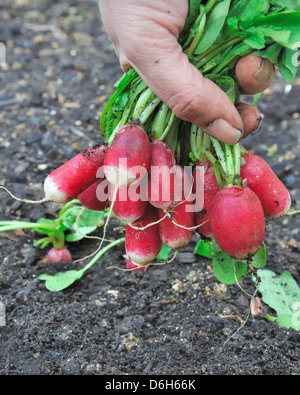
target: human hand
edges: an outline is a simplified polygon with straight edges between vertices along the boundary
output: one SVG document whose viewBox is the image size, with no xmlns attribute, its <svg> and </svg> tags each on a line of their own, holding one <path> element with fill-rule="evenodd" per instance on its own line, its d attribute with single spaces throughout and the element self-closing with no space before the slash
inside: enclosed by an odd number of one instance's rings
<svg viewBox="0 0 300 395">
<path fill-rule="evenodd" d="M 189 61 L 178 42 L 178 36 L 184 25 L 188 11 L 188 0 L 173 1 L 169 0 L 127 0 L 123 2 L 119 0 L 100 0 L 100 12 L 108 34 L 113 43 L 123 71 L 126 72 L 132 66 L 155 94 L 168 105 L 177 117 L 195 124 L 210 135 L 228 144 L 234 144 L 244 137 L 258 128 L 261 120 L 257 111 L 254 107 L 241 103 L 235 107 L 227 96 L 216 84 L 205 78 L 201 74 Z M 240 59 L 236 66 L 236 76 L 243 93 L 252 94 L 261 92 L 268 87 L 274 76 L 274 66 L 267 60 L 250 54 Z"/>
</svg>

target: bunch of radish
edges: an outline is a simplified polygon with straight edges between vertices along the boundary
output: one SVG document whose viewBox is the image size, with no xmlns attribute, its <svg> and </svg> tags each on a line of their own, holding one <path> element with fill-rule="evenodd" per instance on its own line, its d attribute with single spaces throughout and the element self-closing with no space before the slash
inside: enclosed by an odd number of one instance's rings
<svg viewBox="0 0 300 395">
<path fill-rule="evenodd" d="M 214 239 L 221 249 L 232 258 L 243 260 L 252 258 L 261 247 L 265 237 L 265 220 L 279 217 L 287 213 L 290 208 L 291 200 L 289 192 L 265 161 L 257 155 L 241 151 L 239 144 L 233 147 L 225 146 L 225 154 L 222 150 L 220 143 L 212 139 L 212 145 L 194 165 L 182 166 L 177 162 L 173 150 L 166 142 L 155 140 L 151 141 L 143 129 L 134 122 L 123 126 L 115 136 L 110 146 L 103 144 L 88 148 L 85 152 L 80 153 L 48 175 L 44 184 L 45 198 L 38 202 L 51 201 L 57 203 L 65 203 L 75 198 L 79 199 L 82 205 L 90 210 L 101 211 L 109 208 L 121 222 L 126 224 L 125 245 L 127 260 L 137 267 L 144 267 L 155 260 L 159 254 L 163 245 L 177 251 L 189 243 L 195 232 L 203 238 Z"/>
</svg>

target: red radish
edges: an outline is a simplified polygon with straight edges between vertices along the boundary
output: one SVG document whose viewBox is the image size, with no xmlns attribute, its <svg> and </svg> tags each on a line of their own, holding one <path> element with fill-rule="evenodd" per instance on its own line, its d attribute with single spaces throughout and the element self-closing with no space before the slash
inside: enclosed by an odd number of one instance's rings
<svg viewBox="0 0 300 395">
<path fill-rule="evenodd" d="M 112 210 L 118 219 L 124 222 L 129 223 L 133 222 L 142 217 L 145 212 L 147 208 L 148 202 L 146 198 L 145 194 L 141 193 L 141 184 L 135 187 L 135 183 L 128 186 L 121 186 L 117 189 L 113 206 Z M 112 200 L 114 196 L 116 187 L 112 183 L 111 188 L 111 193 L 110 200 Z"/>
<path fill-rule="evenodd" d="M 146 134 L 142 128 L 135 124 L 126 124 L 119 130 L 107 152 L 104 162 L 104 173 L 107 179 L 113 184 L 119 186 L 128 186 L 139 178 L 145 175 L 149 166 L 150 158 L 150 142 Z"/>
<path fill-rule="evenodd" d="M 212 208 L 211 221 L 212 229 L 216 242 L 225 253 L 234 258 L 242 260 L 249 258 L 257 252 L 263 243 L 265 236 L 265 220 L 262 205 L 256 194 L 248 187 L 229 186 L 218 192 L 213 202 Z"/>
<path fill-rule="evenodd" d="M 125 261 L 125 268 L 126 270 L 135 271 L 145 271 L 149 268 L 148 267 L 147 265 L 138 265 L 133 263 L 130 259 L 126 258 Z"/>
<path fill-rule="evenodd" d="M 257 194 L 262 204 L 266 218 L 271 219 L 277 218 L 285 214 L 289 211 L 291 204 L 291 198 L 289 192 L 285 186 L 273 171 L 267 162 L 259 156 L 255 154 L 246 154 L 242 157 L 246 163 L 241 168 L 240 174 L 242 178 L 247 180 L 247 186 Z"/>
<path fill-rule="evenodd" d="M 149 203 L 158 208 L 165 209 L 171 206 L 174 201 L 174 185 L 175 163 L 175 158 L 172 150 L 165 142 L 157 140 L 151 141 L 151 155 L 149 171 L 148 196 Z"/>
<path fill-rule="evenodd" d="M 125 244 L 126 254 L 130 260 L 140 265 L 146 264 L 154 260 L 160 252 L 162 247 L 162 242 L 159 236 L 159 231 L 158 224 L 152 224 L 158 221 L 158 210 L 154 207 L 148 204 L 147 209 L 143 216 L 139 219 L 131 224 L 126 224 Z M 132 226 L 140 228 L 146 228 L 144 229 L 134 229 Z"/>
<path fill-rule="evenodd" d="M 182 186 L 181 201 L 177 201 L 177 206 L 168 209 L 170 217 L 166 215 L 165 211 L 159 208 L 159 218 L 163 220 L 159 222 L 159 232 L 162 242 L 168 247 L 177 250 L 187 245 L 191 241 L 193 234 L 194 220 L 194 213 L 192 210 L 192 205 L 188 198 L 189 192 L 191 192 L 191 180 L 188 179 L 188 176 L 182 167 L 176 164 L 176 169 L 175 178 L 176 184 Z"/>
<path fill-rule="evenodd" d="M 108 190 L 110 187 L 107 181 L 104 177 L 95 182 L 77 196 L 77 198 L 84 207 L 90 210 L 97 211 L 102 211 L 106 209 L 109 205 L 109 191 L 105 192 L 105 188 L 101 188 L 104 183 Z M 100 190 L 104 193 L 98 191 Z"/>
<path fill-rule="evenodd" d="M 83 191 L 91 185 L 97 178 L 96 174 L 99 167 L 102 166 L 107 149 L 106 145 L 96 145 L 98 146 L 91 147 L 82 153 L 78 154 L 48 175 L 44 182 L 45 200 L 57 203 L 65 203 L 75 198 Z"/>
<path fill-rule="evenodd" d="M 65 262 L 67 263 L 72 261 L 72 257 L 70 252 L 66 246 L 62 246 L 64 247 L 58 248 L 53 247 L 48 251 L 47 255 L 47 259 L 51 262 L 54 263 Z"/>
<path fill-rule="evenodd" d="M 220 190 L 219 186 L 217 182 L 212 164 L 209 162 L 198 162 L 195 168 L 193 173 L 194 183 L 194 193 L 202 193 L 202 199 L 196 196 L 196 199 L 202 201 L 201 209 L 195 212 L 195 224 L 200 226 L 198 227 L 197 232 L 205 237 L 209 238 L 213 238 L 213 233 L 211 227 L 211 209 L 213 200 L 216 195 Z"/>
</svg>

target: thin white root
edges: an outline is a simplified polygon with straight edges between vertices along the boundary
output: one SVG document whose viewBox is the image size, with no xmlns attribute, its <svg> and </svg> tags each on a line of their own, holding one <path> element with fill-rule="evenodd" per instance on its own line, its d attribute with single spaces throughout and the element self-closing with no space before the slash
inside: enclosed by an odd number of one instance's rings
<svg viewBox="0 0 300 395">
<path fill-rule="evenodd" d="M 300 210 L 291 210 L 289 211 L 284 215 L 294 216 L 292 215 L 295 215 L 300 214 Z"/>
<path fill-rule="evenodd" d="M 128 225 L 132 228 L 136 230 L 144 230 L 151 226 L 153 226 L 159 223 L 163 220 L 168 216 L 169 216 L 169 212 L 167 212 L 164 217 L 163 217 L 157 221 L 156 221 L 152 223 L 150 223 L 143 227 L 137 227 L 133 225 L 131 224 L 133 223 L 128 223 Z"/>
<path fill-rule="evenodd" d="M 260 280 L 258 278 L 257 280 L 257 284 L 254 292 L 253 295 L 250 294 L 243 289 L 238 280 L 236 276 L 235 267 L 236 266 L 233 266 L 234 270 L 234 275 L 236 282 L 236 283 L 243 293 L 244 293 L 251 299 L 249 311 L 245 320 L 244 321 L 236 331 L 225 341 L 223 345 L 225 346 L 227 342 L 241 330 L 246 324 L 251 314 L 251 305 L 257 293 L 259 288 L 259 284 Z"/>
<path fill-rule="evenodd" d="M 11 193 L 8 189 L 3 186 L 0 186 L 0 189 L 2 189 L 6 191 L 12 198 L 20 202 L 31 204 L 40 204 L 50 202 L 50 200 L 45 197 L 43 199 L 36 201 L 26 199 L 22 199 L 17 197 Z"/>
<path fill-rule="evenodd" d="M 101 239 L 99 236 L 100 242 L 100 243 L 96 250 L 91 254 L 82 258 L 75 260 L 74 263 L 76 263 L 84 260 L 91 257 L 97 253 L 101 248 L 103 243 L 106 239 L 105 238 L 106 230 L 111 216 L 114 203 L 115 202 L 118 189 L 117 186 L 114 191 L 113 197 L 112 200 L 108 214 L 105 224 L 103 228 L 103 235 Z M 92 239 L 92 236 L 91 237 Z"/>
</svg>

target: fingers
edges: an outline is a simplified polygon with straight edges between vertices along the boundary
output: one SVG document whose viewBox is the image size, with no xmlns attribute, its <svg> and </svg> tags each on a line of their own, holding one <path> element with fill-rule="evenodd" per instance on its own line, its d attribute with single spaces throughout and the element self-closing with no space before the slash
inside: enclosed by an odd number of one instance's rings
<svg viewBox="0 0 300 395">
<path fill-rule="evenodd" d="M 242 90 L 242 93 L 251 95 L 262 92 L 270 85 L 274 77 L 275 73 L 275 68 L 273 64 L 267 59 L 262 58 L 254 55 L 253 53 L 242 57 L 238 62 L 236 66 L 235 73 L 240 86 Z"/>
<path fill-rule="evenodd" d="M 130 49 L 120 55 L 120 60 L 123 65 L 131 64 L 154 93 L 164 101 L 177 117 L 195 124 L 210 135 L 227 144 L 235 144 L 240 140 L 243 134 L 243 122 L 237 110 L 225 93 L 211 81 L 204 78 L 195 67 L 191 65 L 178 43 L 176 37 L 171 35 L 167 36 L 167 32 L 163 31 L 143 39 L 144 44 L 141 48 L 139 39 L 136 43 L 131 42 Z M 156 32 L 160 29 L 156 28 Z"/>
</svg>

